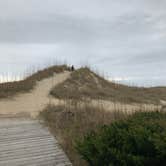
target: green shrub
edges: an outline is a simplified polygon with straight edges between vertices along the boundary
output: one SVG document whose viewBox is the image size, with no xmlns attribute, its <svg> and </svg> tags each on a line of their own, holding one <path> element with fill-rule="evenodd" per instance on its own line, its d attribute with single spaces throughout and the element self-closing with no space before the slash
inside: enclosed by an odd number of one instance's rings
<svg viewBox="0 0 166 166">
<path fill-rule="evenodd" d="M 103 126 L 95 132 L 93 131 L 86 135 L 83 140 L 77 141 L 76 148 L 80 155 L 88 162 L 90 166 L 148 166 L 146 165 L 153 166 L 166 166 L 166 113 L 156 112 L 149 112 L 145 113 L 137 113 L 131 116 L 127 120 L 119 121 L 115 122 L 108 126 Z"/>
</svg>

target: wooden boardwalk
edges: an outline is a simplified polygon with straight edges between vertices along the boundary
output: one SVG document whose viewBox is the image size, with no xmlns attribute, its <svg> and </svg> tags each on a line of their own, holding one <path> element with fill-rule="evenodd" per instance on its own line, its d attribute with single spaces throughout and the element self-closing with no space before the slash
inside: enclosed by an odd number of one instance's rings
<svg viewBox="0 0 166 166">
<path fill-rule="evenodd" d="M 59 146 L 57 141 L 50 133 L 47 128 L 43 126 L 36 120 L 27 119 L 19 118 L 0 118 L 0 166 L 70 166 L 72 165 L 63 151 Z"/>
</svg>

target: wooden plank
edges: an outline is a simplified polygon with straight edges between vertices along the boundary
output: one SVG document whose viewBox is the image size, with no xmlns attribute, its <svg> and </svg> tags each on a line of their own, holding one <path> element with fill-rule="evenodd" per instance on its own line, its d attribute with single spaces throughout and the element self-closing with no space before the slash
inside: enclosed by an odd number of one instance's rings
<svg viewBox="0 0 166 166">
<path fill-rule="evenodd" d="M 42 126 L 38 121 L 29 119 L 17 118 L 10 119 L 0 118 L 0 166 L 70 166 L 72 165 L 66 155 L 60 147 L 57 141 L 50 133 L 47 128 Z"/>
<path fill-rule="evenodd" d="M 13 146 L 14 147 L 17 148 L 15 147 L 19 146 L 23 148 L 27 148 L 26 147 L 28 148 L 28 146 L 36 146 L 34 145 L 38 146 L 41 145 L 45 146 L 43 145 L 48 145 L 52 144 L 52 145 L 57 146 L 58 143 L 54 143 L 53 145 L 53 140 L 52 139 L 50 140 L 47 138 L 43 138 L 39 140 L 37 140 L 29 139 L 28 142 L 23 140 L 20 141 L 7 143 L 4 141 L 4 143 L 1 143 L 0 146 L 1 147 L 0 150 L 1 152 L 1 149 L 6 148 L 10 146 L 10 148 L 11 150 Z"/>
</svg>

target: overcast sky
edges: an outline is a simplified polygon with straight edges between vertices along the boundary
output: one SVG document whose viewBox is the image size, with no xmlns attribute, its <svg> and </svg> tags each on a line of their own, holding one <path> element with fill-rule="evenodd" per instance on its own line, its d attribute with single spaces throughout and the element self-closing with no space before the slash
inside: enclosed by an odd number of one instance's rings
<svg viewBox="0 0 166 166">
<path fill-rule="evenodd" d="M 166 85 L 166 9 L 166 0 L 0 0 L 0 76 L 9 71 L 16 74 L 24 71 L 30 66 L 43 64 L 58 60 L 66 61 L 77 66 L 87 64 L 91 65 L 110 77 L 120 81 L 128 81 L 133 84 L 140 85 Z"/>
</svg>

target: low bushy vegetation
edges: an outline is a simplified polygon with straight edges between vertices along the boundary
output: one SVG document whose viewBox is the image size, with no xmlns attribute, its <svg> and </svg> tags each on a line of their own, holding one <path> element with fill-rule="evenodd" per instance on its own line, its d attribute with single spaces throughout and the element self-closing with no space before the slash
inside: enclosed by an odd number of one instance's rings
<svg viewBox="0 0 166 166">
<path fill-rule="evenodd" d="M 101 127 L 96 131 L 96 130 L 89 133 L 80 141 L 77 144 L 77 149 L 82 158 L 86 160 L 90 166 L 149 166 L 166 166 L 166 113 L 158 112 L 143 112 L 141 113 L 136 113 L 128 118 L 127 120 L 123 120 L 117 121 L 109 125 L 105 125 Z"/>
<path fill-rule="evenodd" d="M 57 73 L 64 72 L 62 71 L 70 69 L 66 66 L 66 65 L 63 65 L 59 66 L 53 66 L 39 71 L 35 73 L 30 76 L 29 76 L 23 80 L 19 81 L 5 83 L 1 83 L 0 86 L 0 98 L 3 98 L 10 97 L 21 92 L 26 92 L 32 89 L 36 84 L 36 82 L 41 80 L 45 78 L 47 78 L 51 76 L 56 72 Z"/>
<path fill-rule="evenodd" d="M 102 107 L 98 108 L 90 106 L 86 103 L 80 103 L 73 101 L 60 106 L 48 106 L 45 110 L 41 112 L 41 116 L 49 127 L 52 132 L 56 137 L 69 157 L 72 162 L 74 166 L 86 166 L 88 165 L 86 161 L 81 159 L 78 153 L 75 148 L 76 144 L 75 143 L 77 139 L 82 139 L 86 134 L 92 130 L 96 130 L 99 126 L 103 125 L 107 125 L 118 119 L 121 119 L 126 118 L 127 115 L 123 113 L 118 111 L 118 110 L 114 112 L 106 112 Z"/>
<path fill-rule="evenodd" d="M 53 88 L 50 94 L 57 98 L 64 99 L 78 99 L 80 100 L 85 98 L 98 99 L 109 100 L 118 102 L 129 103 L 137 103 L 156 104 L 160 104 L 160 100 L 166 100 L 166 88 L 164 87 L 145 88 L 131 87 L 111 82 L 108 81 L 91 71 L 90 69 L 86 68 L 82 68 L 77 70 L 72 73 L 70 78 L 69 78 L 64 82 L 57 86 Z"/>
</svg>

